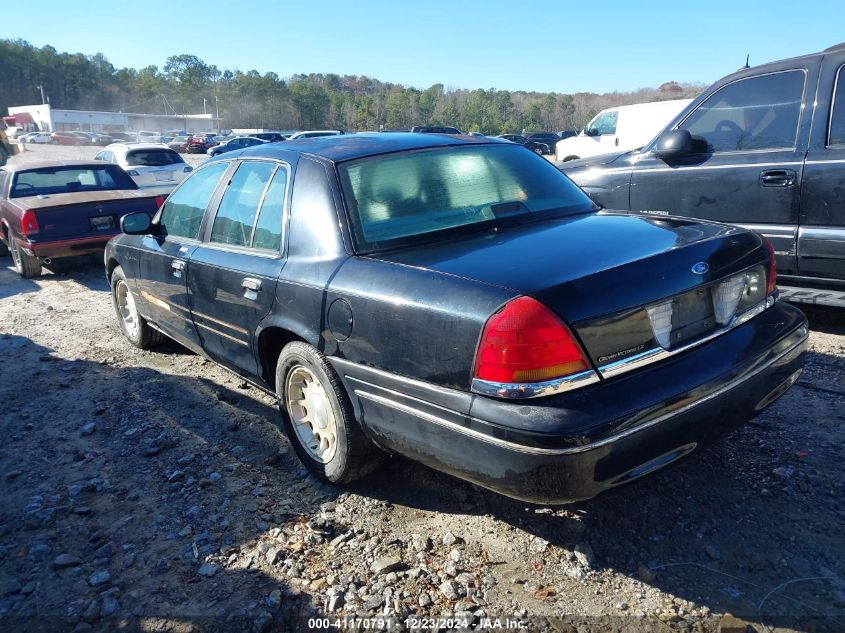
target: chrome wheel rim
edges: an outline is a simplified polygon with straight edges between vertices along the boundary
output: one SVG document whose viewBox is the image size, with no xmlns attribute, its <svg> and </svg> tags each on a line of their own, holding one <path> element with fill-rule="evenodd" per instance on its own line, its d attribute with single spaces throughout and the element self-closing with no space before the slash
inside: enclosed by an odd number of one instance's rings
<svg viewBox="0 0 845 633">
<path fill-rule="evenodd" d="M 122 280 L 117 282 L 115 289 L 116 302 L 119 315 L 128 334 L 132 337 L 136 337 L 139 327 L 138 315 L 133 296 L 129 290 L 127 284 Z"/>
<path fill-rule="evenodd" d="M 301 365 L 295 365 L 288 374 L 285 387 L 285 405 L 298 440 L 311 458 L 320 463 L 328 463 L 335 455 L 337 448 L 337 422 L 327 393 L 312 371 Z"/>
</svg>

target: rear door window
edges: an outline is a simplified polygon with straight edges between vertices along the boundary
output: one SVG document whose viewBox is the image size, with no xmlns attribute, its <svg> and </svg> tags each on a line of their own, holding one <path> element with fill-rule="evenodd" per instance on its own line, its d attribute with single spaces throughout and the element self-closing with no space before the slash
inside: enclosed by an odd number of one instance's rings
<svg viewBox="0 0 845 633">
<path fill-rule="evenodd" d="M 161 211 L 159 218 L 159 223 L 165 230 L 167 235 L 192 239 L 196 239 L 205 211 L 209 204 L 220 179 L 229 166 L 230 162 L 218 162 L 209 165 L 198 170 L 188 178 L 169 196 Z"/>
<path fill-rule="evenodd" d="M 126 158 L 127 165 L 132 166 L 164 166 L 183 163 L 184 161 L 178 153 L 170 149 L 161 148 L 163 149 L 154 149 L 134 150 L 127 153 Z"/>
<path fill-rule="evenodd" d="M 274 163 L 259 161 L 246 161 L 240 164 L 222 198 L 212 228 L 210 242 L 226 245 L 248 247 L 251 242 L 253 225 L 268 185 L 276 167 Z"/>
<path fill-rule="evenodd" d="M 694 136 L 703 138 L 714 152 L 774 149 L 786 149 L 795 147 L 806 73 L 802 70 L 792 70 L 738 80 L 719 89 L 689 115 L 679 128 L 688 130 Z"/>
</svg>

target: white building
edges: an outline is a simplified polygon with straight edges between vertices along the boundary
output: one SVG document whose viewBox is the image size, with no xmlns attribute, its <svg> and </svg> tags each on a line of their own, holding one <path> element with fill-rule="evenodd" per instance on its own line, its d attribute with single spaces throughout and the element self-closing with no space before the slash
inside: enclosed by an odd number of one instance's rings
<svg viewBox="0 0 845 633">
<path fill-rule="evenodd" d="M 49 104 L 8 107 L 9 116 L 13 116 L 22 113 L 28 113 L 42 131 L 66 131 L 77 130 L 95 132 L 129 132 L 148 131 L 162 133 L 168 130 L 185 130 L 192 133 L 211 132 L 219 130 L 219 120 L 210 114 L 170 115 L 53 109 Z"/>
</svg>

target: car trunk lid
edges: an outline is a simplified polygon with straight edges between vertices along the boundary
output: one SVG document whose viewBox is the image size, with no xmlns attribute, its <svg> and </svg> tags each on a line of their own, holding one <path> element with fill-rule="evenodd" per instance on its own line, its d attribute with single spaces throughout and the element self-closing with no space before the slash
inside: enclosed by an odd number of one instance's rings
<svg viewBox="0 0 845 633">
<path fill-rule="evenodd" d="M 538 222 L 432 245 L 373 255 L 387 261 L 434 270 L 512 289 L 519 294 L 534 296 L 575 328 L 594 363 L 598 365 L 628 357 L 656 344 L 654 321 L 661 317 L 654 309 L 650 319 L 648 308 L 672 301 L 671 332 L 675 344 L 685 343 L 718 329 L 713 307 L 713 285 L 718 281 L 767 261 L 768 253 L 759 236 L 737 227 L 680 218 L 652 218 L 620 213 L 600 212 L 554 221 Z"/>
<path fill-rule="evenodd" d="M 37 219 L 38 232 L 27 236 L 28 240 L 35 243 L 86 237 L 103 234 L 116 234 L 119 230 L 119 218 L 128 213 L 143 211 L 153 214 L 157 209 L 156 197 L 146 192 L 132 191 L 100 191 L 98 192 L 80 192 L 15 198 L 14 202 L 23 209 L 33 211 Z"/>
</svg>

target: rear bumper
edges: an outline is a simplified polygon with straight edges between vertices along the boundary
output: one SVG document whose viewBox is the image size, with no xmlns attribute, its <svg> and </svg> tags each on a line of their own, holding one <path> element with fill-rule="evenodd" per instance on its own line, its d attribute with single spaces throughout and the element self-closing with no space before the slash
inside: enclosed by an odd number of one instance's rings
<svg viewBox="0 0 845 633">
<path fill-rule="evenodd" d="M 556 504 L 586 499 L 659 469 L 754 417 L 786 391 L 799 377 L 808 340 L 806 320 L 798 310 L 781 302 L 732 331 L 678 357 L 582 389 L 528 403 L 505 401 L 437 387 L 332 358 L 350 393 L 358 417 L 376 442 L 388 449 L 511 497 L 537 503 Z"/>
<path fill-rule="evenodd" d="M 41 242 L 30 242 L 18 240 L 18 244 L 26 253 L 37 257 L 55 259 L 82 255 L 90 253 L 101 252 L 109 240 L 120 232 L 118 231 L 110 231 L 91 236 L 74 238 L 63 240 L 57 240 Z"/>
</svg>

